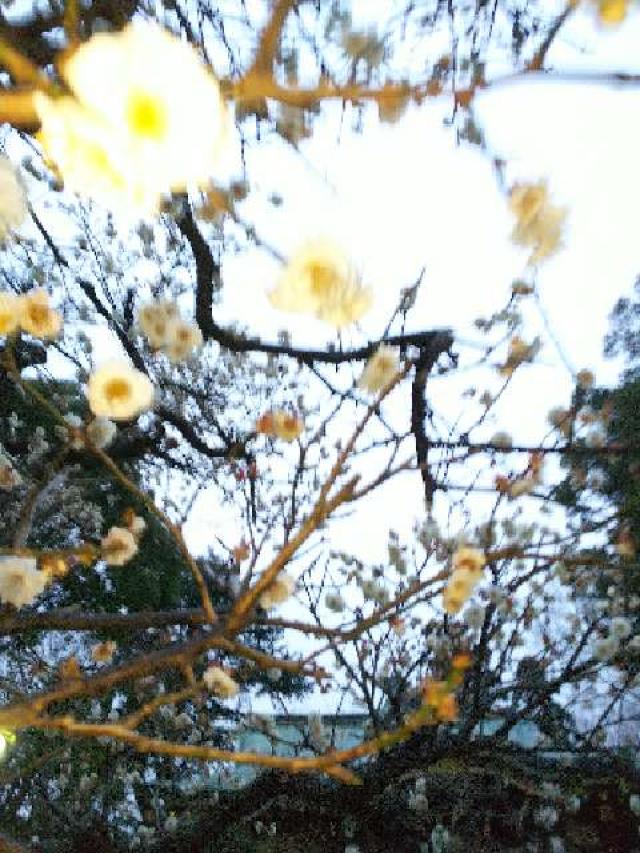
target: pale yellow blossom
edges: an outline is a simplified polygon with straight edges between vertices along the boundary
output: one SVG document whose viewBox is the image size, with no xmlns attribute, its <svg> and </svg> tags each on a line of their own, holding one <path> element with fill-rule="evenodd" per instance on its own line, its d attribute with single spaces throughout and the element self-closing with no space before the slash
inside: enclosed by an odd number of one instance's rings
<svg viewBox="0 0 640 853">
<path fill-rule="evenodd" d="M 584 389 L 588 389 L 592 387 L 595 381 L 595 377 L 592 371 L 587 369 L 583 369 L 578 372 L 576 376 L 576 382 L 578 386 Z"/>
<path fill-rule="evenodd" d="M 127 150 L 126 143 L 118 129 L 112 127 L 93 110 L 80 105 L 73 97 L 53 99 L 37 91 L 33 100 L 41 125 L 37 138 L 44 150 L 47 159 L 63 181 L 65 188 L 80 195 L 89 197 L 115 212 L 146 217 L 155 214 L 159 206 L 159 194 L 143 182 L 141 173 L 136 171 Z"/>
<path fill-rule="evenodd" d="M 518 336 L 514 336 L 510 341 L 506 363 L 499 368 L 500 375 L 508 377 L 511 376 L 517 367 L 524 363 L 533 361 L 541 349 L 541 343 L 538 337 L 531 344 L 527 344 L 523 339 Z"/>
<path fill-rule="evenodd" d="M 185 360 L 192 356 L 195 350 L 202 346 L 203 341 L 203 337 L 199 328 L 195 323 L 191 323 L 181 319 L 174 319 L 169 322 L 167 330 L 167 334 L 163 350 L 169 359 L 174 363 Z"/>
<path fill-rule="evenodd" d="M 164 346 L 168 339 L 170 322 L 180 318 L 178 306 L 175 302 L 168 300 L 160 300 L 145 304 L 139 309 L 137 320 L 141 330 L 152 348 L 158 349 Z"/>
<path fill-rule="evenodd" d="M 478 579 L 474 573 L 463 570 L 456 570 L 451 574 L 446 588 L 443 594 L 443 605 L 446 612 L 453 614 L 457 613 L 468 599 L 472 593 Z"/>
<path fill-rule="evenodd" d="M 129 529 L 114 526 L 109 531 L 106 537 L 101 540 L 101 557 L 110 565 L 120 566 L 130 561 L 137 552 L 138 546 L 135 537 Z"/>
<path fill-rule="evenodd" d="M 146 376 L 123 361 L 112 361 L 106 363 L 92 373 L 88 385 L 89 406 L 94 415 L 111 418 L 115 420 L 127 420 L 135 417 L 152 406 L 153 400 L 153 386 Z"/>
<path fill-rule="evenodd" d="M 570 437 L 573 416 L 571 411 L 558 407 L 553 407 L 548 414 L 548 419 L 549 423 L 561 432 L 566 437 Z"/>
<path fill-rule="evenodd" d="M 221 668 L 214 665 L 208 667 L 203 676 L 203 680 L 208 689 L 222 698 L 233 698 L 238 692 L 239 688 L 237 683 Z"/>
<path fill-rule="evenodd" d="M 535 222 L 542 212 L 547 202 L 547 192 L 546 183 L 541 182 L 537 184 L 517 184 L 512 188 L 509 201 L 511 210 L 516 217 L 519 226 L 525 227 Z"/>
<path fill-rule="evenodd" d="M 43 289 L 35 289 L 23 295 L 20 299 L 20 325 L 24 331 L 35 337 L 46 339 L 58 337 L 62 326 L 62 316 L 50 306 L 48 294 Z"/>
<path fill-rule="evenodd" d="M 359 320 L 370 307 L 372 300 L 370 289 L 363 287 L 352 264 L 340 247 L 326 239 L 317 239 L 306 243 L 294 254 L 282 274 L 274 290 L 270 291 L 269 298 L 274 307 L 288 312 L 308 313 L 336 327 L 341 328 Z"/>
<path fill-rule="evenodd" d="M 369 359 L 361 376 L 358 382 L 358 386 L 362 389 L 370 393 L 374 394 L 378 392 L 387 385 L 395 378 L 399 371 L 400 366 L 398 357 L 396 351 L 392 348 L 385 345 L 381 345 L 373 356 Z"/>
<path fill-rule="evenodd" d="M 74 97 L 54 100 L 40 94 L 36 99 L 36 108 L 42 123 L 40 139 L 69 188 L 95 198 L 111 207 L 128 209 L 143 216 L 157 212 L 163 194 L 206 185 L 214 175 L 229 137 L 230 123 L 217 81 L 201 60 L 196 50 L 154 23 L 137 21 L 117 33 L 98 33 L 77 49 L 61 66 L 62 74 Z"/>
<path fill-rule="evenodd" d="M 0 336 L 8 335 L 17 330 L 20 324 L 21 310 L 21 301 L 19 297 L 10 293 L 0 292 Z"/>
<path fill-rule="evenodd" d="M 567 210 L 551 205 L 548 199 L 548 193 L 545 181 L 537 184 L 515 184 L 510 193 L 510 207 L 517 220 L 516 226 L 512 234 L 512 239 L 518 246 L 531 247 L 533 251 L 528 261 L 529 265 L 534 265 L 548 257 L 562 246 L 562 233 Z"/>
<path fill-rule="evenodd" d="M 451 614 L 457 613 L 469 598 L 478 582 L 482 579 L 483 571 L 486 561 L 484 554 L 476 548 L 464 546 L 457 549 L 452 558 L 452 566 L 453 570 L 443 594 L 443 605 L 446 611 Z"/>
<path fill-rule="evenodd" d="M 32 558 L 25 558 L 9 556 L 0 558 L 0 601 L 12 604 L 18 609 L 30 603 L 43 592 L 49 580 L 47 573 L 38 570 L 36 560 Z"/>
<path fill-rule="evenodd" d="M 464 546 L 457 549 L 452 558 L 452 563 L 454 570 L 462 569 L 472 573 L 481 572 L 486 563 L 486 559 L 483 553 L 474 547 Z"/>
<path fill-rule="evenodd" d="M 259 603 L 263 608 L 268 609 L 287 600 L 292 594 L 295 588 L 295 581 L 288 573 L 281 572 L 264 592 L 260 596 Z"/>
<path fill-rule="evenodd" d="M 518 479 L 511 483 L 509 487 L 508 493 L 511 498 L 517 498 L 532 493 L 535 489 L 538 481 L 531 477 L 523 477 L 525 478 Z"/>
<path fill-rule="evenodd" d="M 167 339 L 167 331 L 169 320 L 165 317 L 163 313 L 157 310 L 154 304 L 143 306 L 138 315 L 138 323 L 150 346 L 154 349 L 160 349 L 165 343 Z"/>
</svg>

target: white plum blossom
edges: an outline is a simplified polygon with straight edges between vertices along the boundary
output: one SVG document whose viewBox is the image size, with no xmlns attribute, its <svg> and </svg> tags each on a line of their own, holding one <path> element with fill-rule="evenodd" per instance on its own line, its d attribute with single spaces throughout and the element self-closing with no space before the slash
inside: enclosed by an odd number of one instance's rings
<svg viewBox="0 0 640 853">
<path fill-rule="evenodd" d="M 103 416 L 98 416 L 87 426 L 86 431 L 87 436 L 93 445 L 100 449 L 104 449 L 110 445 L 116 436 L 117 430 L 115 423 L 108 418 Z"/>
<path fill-rule="evenodd" d="M 222 698 L 233 698 L 238 692 L 239 688 L 237 683 L 222 668 L 212 665 L 208 667 L 203 676 L 203 681 L 211 691 Z"/>
<path fill-rule="evenodd" d="M 106 537 L 101 540 L 101 557 L 110 565 L 121 566 L 128 562 L 137 552 L 138 546 L 134 536 L 128 529 L 114 526 L 109 531 Z"/>
<path fill-rule="evenodd" d="M 54 99 L 38 91 L 33 100 L 41 125 L 39 140 L 62 177 L 68 189 L 90 197 L 130 217 L 151 216 L 158 212 L 162 195 L 208 185 L 218 170 L 219 162 L 229 140 L 229 119 L 219 85 L 194 48 L 154 23 L 137 21 L 117 33 L 96 33 L 72 53 L 62 65 L 62 74 L 72 95 Z"/>
<path fill-rule="evenodd" d="M 371 290 L 362 286 L 351 262 L 340 246 L 325 238 L 319 238 L 305 243 L 293 255 L 280 277 L 276 286 L 269 294 L 269 299 L 273 307 L 287 312 L 308 313 L 339 329 L 357 321 L 369 310 L 372 301 Z"/>
<path fill-rule="evenodd" d="M 18 609 L 30 603 L 44 591 L 49 579 L 47 573 L 37 570 L 37 563 L 36 559 L 10 556 L 0 557 L 0 600 L 13 605 Z"/>
<path fill-rule="evenodd" d="M 396 351 L 389 346 L 381 345 L 368 361 L 358 382 L 358 387 L 372 394 L 376 394 L 392 381 L 399 372 L 400 364 Z"/>
<path fill-rule="evenodd" d="M 269 609 L 287 600 L 292 594 L 295 588 L 295 580 L 285 572 L 281 572 L 261 595 L 259 599 L 260 605 L 265 609 Z"/>
<path fill-rule="evenodd" d="M 91 374 L 88 384 L 88 396 L 90 408 L 94 415 L 119 420 L 130 420 L 152 406 L 154 394 L 153 387 L 147 376 L 132 367 L 125 361 L 114 360 L 104 364 Z"/>
</svg>

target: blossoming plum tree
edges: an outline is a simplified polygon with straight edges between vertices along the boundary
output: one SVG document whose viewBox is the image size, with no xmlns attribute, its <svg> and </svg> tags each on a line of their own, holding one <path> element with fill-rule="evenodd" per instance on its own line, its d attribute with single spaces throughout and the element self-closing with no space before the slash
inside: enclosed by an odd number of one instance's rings
<svg viewBox="0 0 640 853">
<path fill-rule="evenodd" d="M 498 402 L 554 339 L 532 338 L 524 318 L 540 307 L 537 272 L 561 250 L 567 211 L 544 181 L 505 183 L 503 161 L 488 151 L 472 110 L 478 93 L 522 80 L 563 78 L 545 63 L 553 42 L 573 15 L 591 14 L 605 26 L 618 25 L 635 4 L 627 2 L 569 3 L 552 18 L 505 3 L 499 28 L 513 38 L 510 74 L 492 71 L 494 19 L 455 3 L 426 16 L 400 1 L 384 35 L 358 27 L 341 4 L 283 0 L 262 4 L 258 18 L 240 2 L 228 15 L 213 4 L 166 4 L 160 24 L 143 4 L 70 3 L 23 21 L 0 20 L 0 62 L 6 74 L 0 100 L 7 156 L 0 161 L 1 269 L 0 627 L 9 676 L 1 685 L 0 729 L 17 737 L 5 766 L 68 799 L 76 817 L 100 815 L 139 846 L 163 826 L 176 827 L 170 806 L 151 797 L 144 770 L 175 782 L 186 768 L 233 762 L 329 776 L 343 783 L 359 782 L 352 762 L 420 737 L 439 756 L 453 738 L 469 743 L 487 716 L 500 715 L 493 742 L 502 743 L 522 720 L 555 720 L 567 742 L 586 749 L 602 738 L 618 700 L 639 688 L 638 601 L 621 616 L 615 595 L 594 602 L 582 593 L 623 576 L 635 537 L 600 517 L 603 506 L 589 499 L 581 526 L 555 511 L 562 474 L 553 460 L 617 458 L 630 448 L 607 440 L 608 408 L 589 409 L 585 393 L 595 380 L 588 371 L 571 371 L 575 392 L 569 407 L 550 411 L 550 431 L 534 444 L 518 443 L 504 428 L 488 436 Z M 241 206 L 256 193 L 243 155 L 273 134 L 294 151 L 322 121 L 324 102 L 351 104 L 358 122 L 370 104 L 380 122 L 395 123 L 411 105 L 421 109 L 434 99 L 450 99 L 457 134 L 491 157 L 513 219 L 512 243 L 527 250 L 522 273 L 492 317 L 477 320 L 480 355 L 451 328 L 429 328 L 412 314 L 422 280 L 405 287 L 384 329 L 363 331 L 377 292 L 342 245 L 316 233 L 286 260 Z M 211 728 L 222 719 L 243 722 L 239 699 L 260 688 L 283 700 L 314 685 L 365 706 L 371 728 L 360 745 L 336 751 L 316 716 L 302 733 L 310 754 L 295 756 L 236 751 Z M 409 476 L 421 484 L 411 536 L 390 530 L 387 552 L 378 563 L 331 545 L 331 530 L 353 512 L 353 541 L 367 537 L 366 516 L 358 514 L 372 495 Z M 264 294 L 287 330 L 269 340 L 252 333 L 251 305 L 236 323 L 224 321 L 225 259 L 256 249 L 276 259 L 282 268 Z M 491 366 L 491 389 L 471 389 L 455 424 L 436 406 L 435 379 L 456 382 L 462 370 Z M 233 526 L 232 537 L 207 534 L 208 557 L 196 557 L 187 530 L 198 500 Z M 453 32 L 450 50 L 418 74 L 403 60 L 402 43 Z M 2 804 L 19 832 L 20 815 L 43 813 L 35 795 L 7 776 Z M 299 346 L 290 331 L 306 315 L 333 337 L 323 348 Z M 118 756 L 118 779 L 109 796 L 99 790 L 100 755 Z M 219 164 L 234 144 L 242 155 L 244 175 L 225 186 Z M 608 680 L 610 692 L 587 725 L 582 725 L 596 679 Z M 277 607 L 294 599 L 309 611 L 305 619 L 279 617 Z M 54 779 L 37 763 L 58 762 Z M 80 756 L 88 739 L 92 759 Z"/>
</svg>

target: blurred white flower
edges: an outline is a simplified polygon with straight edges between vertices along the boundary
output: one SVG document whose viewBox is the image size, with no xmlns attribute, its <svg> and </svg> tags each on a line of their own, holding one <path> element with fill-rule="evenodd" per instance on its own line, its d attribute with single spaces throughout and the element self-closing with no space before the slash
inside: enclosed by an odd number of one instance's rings
<svg viewBox="0 0 640 853">
<path fill-rule="evenodd" d="M 615 655 L 619 649 L 619 643 L 618 639 L 610 635 L 609 637 L 597 639 L 593 644 L 592 651 L 594 658 L 600 661 L 606 661 Z"/>
<path fill-rule="evenodd" d="M 484 623 L 485 615 L 485 609 L 482 605 L 476 604 L 471 604 L 465 611 L 463 618 L 467 625 L 471 628 L 478 630 L 481 628 Z"/>
<path fill-rule="evenodd" d="M 562 233 L 567 210 L 550 205 L 547 188 L 545 181 L 537 184 L 515 184 L 510 193 L 510 207 L 518 222 L 512 234 L 512 241 L 519 245 L 534 248 L 528 262 L 531 265 L 537 264 L 557 251 L 562 246 Z"/>
<path fill-rule="evenodd" d="M 270 292 L 269 299 L 274 307 L 284 311 L 310 314 L 338 328 L 349 325 L 362 317 L 370 307 L 372 299 L 370 290 L 362 286 L 350 261 L 341 248 L 328 239 L 317 239 L 305 243 L 292 257 L 280 277 L 275 289 Z"/>
<path fill-rule="evenodd" d="M 173 833 L 177 829 L 178 823 L 177 817 L 172 814 L 165 820 L 164 827 L 165 832 L 169 833 Z"/>
<path fill-rule="evenodd" d="M 239 688 L 237 683 L 221 668 L 214 665 L 208 667 L 203 676 L 203 680 L 210 691 L 223 698 L 233 698 L 238 692 Z"/>
<path fill-rule="evenodd" d="M 325 597 L 325 606 L 330 610 L 334 612 L 342 612 L 345 607 L 345 603 L 343 599 L 339 594 L 335 593 L 327 593 Z"/>
<path fill-rule="evenodd" d="M 94 415 L 120 420 L 129 420 L 152 406 L 154 393 L 152 384 L 144 374 L 130 366 L 127 362 L 114 360 L 106 363 L 92 373 L 89 379 L 88 390 L 89 406 Z"/>
<path fill-rule="evenodd" d="M 132 533 L 125 528 L 113 526 L 109 531 L 106 537 L 101 540 L 101 557 L 110 565 L 121 566 L 128 562 L 137 553 L 138 547 L 136 540 Z"/>
<path fill-rule="evenodd" d="M 216 80 L 192 46 L 151 22 L 137 22 L 116 33 L 98 33 L 85 42 L 62 65 L 62 76 L 75 97 L 52 99 L 39 92 L 33 100 L 41 122 L 40 142 L 69 189 L 94 198 L 112 208 L 142 217 L 158 212 L 162 194 L 206 185 L 214 175 L 229 139 L 230 121 Z"/>
<path fill-rule="evenodd" d="M 42 289 L 35 289 L 20 297 L 20 325 L 23 330 L 32 336 L 44 339 L 57 338 L 62 326 L 62 316 L 50 306 L 48 294 Z"/>
<path fill-rule="evenodd" d="M 36 560 L 32 558 L 25 558 L 9 556 L 0 557 L 0 599 L 5 603 L 13 604 L 16 608 L 20 608 L 30 603 L 43 592 L 49 579 L 47 573 L 38 570 Z"/>
<path fill-rule="evenodd" d="M 396 352 L 393 348 L 383 345 L 381 345 L 376 352 L 368 361 L 358 382 L 358 387 L 372 394 L 378 393 L 384 387 L 392 381 L 398 373 L 400 368 L 400 363 Z"/>
<path fill-rule="evenodd" d="M 268 609 L 287 600 L 292 594 L 295 588 L 295 580 L 285 572 L 281 572 L 261 595 L 259 599 L 259 603 L 263 608 Z"/>
<path fill-rule="evenodd" d="M 168 300 L 159 300 L 142 305 L 138 312 L 137 321 L 140 329 L 153 349 L 159 349 L 166 343 L 168 336 L 168 326 L 171 321 L 180 317 L 178 306 L 175 302 Z"/>
<path fill-rule="evenodd" d="M 625 639 L 631 635 L 632 628 L 630 620 L 621 616 L 612 618 L 610 628 L 611 636 L 617 639 Z"/>
<path fill-rule="evenodd" d="M 169 321 L 163 351 L 173 363 L 185 360 L 192 356 L 195 350 L 202 346 L 203 342 L 203 336 L 197 324 L 188 322 L 180 318 Z"/>
</svg>

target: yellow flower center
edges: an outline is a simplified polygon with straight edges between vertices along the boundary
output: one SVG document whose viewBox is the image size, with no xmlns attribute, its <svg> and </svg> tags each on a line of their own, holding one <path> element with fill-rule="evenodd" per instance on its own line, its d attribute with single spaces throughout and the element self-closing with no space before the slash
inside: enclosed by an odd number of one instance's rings
<svg viewBox="0 0 640 853">
<path fill-rule="evenodd" d="M 50 312 L 48 306 L 37 303 L 30 303 L 28 310 L 28 315 L 31 322 L 35 327 L 42 327 L 46 325 L 48 321 Z"/>
<path fill-rule="evenodd" d="M 335 280 L 335 275 L 333 270 L 329 267 L 320 263 L 311 263 L 308 267 L 308 274 L 310 281 L 310 288 L 313 295 L 319 299 L 326 298 L 334 284 Z"/>
<path fill-rule="evenodd" d="M 599 12 L 600 18 L 603 23 L 613 25 L 621 23 L 627 15 L 627 0 L 601 0 L 599 7 Z"/>
<path fill-rule="evenodd" d="M 136 92 L 130 96 L 127 108 L 127 122 L 133 134 L 155 142 L 161 141 L 166 134 L 168 123 L 167 112 L 163 104 L 156 98 L 142 92 Z"/>
<path fill-rule="evenodd" d="M 131 395 L 131 388 L 128 380 L 117 378 L 109 381 L 105 386 L 104 392 L 106 398 L 109 403 L 114 404 L 120 403 L 126 401 Z"/>
</svg>

